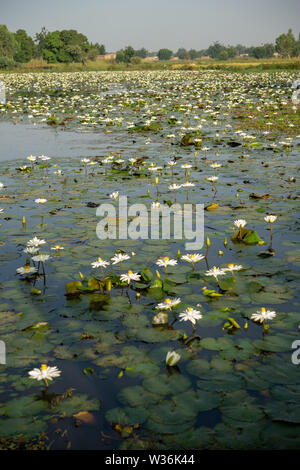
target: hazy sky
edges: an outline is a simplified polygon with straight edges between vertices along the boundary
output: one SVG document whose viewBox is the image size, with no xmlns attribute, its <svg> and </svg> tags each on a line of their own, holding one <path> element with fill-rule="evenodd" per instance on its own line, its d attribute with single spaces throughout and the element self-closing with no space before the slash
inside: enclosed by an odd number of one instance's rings
<svg viewBox="0 0 300 470">
<path fill-rule="evenodd" d="M 5 24 L 12 32 L 20 28 L 33 35 L 44 26 L 50 31 L 57 29 L 76 29 L 86 35 L 90 41 L 104 43 L 108 51 L 115 51 L 130 44 L 137 49 L 143 47 L 153 51 L 166 47 L 175 51 L 180 47 L 200 49 L 206 48 L 213 42 L 217 40 L 225 44 L 259 45 L 265 42 L 273 42 L 277 36 L 291 27 L 296 37 L 300 31 L 300 0 L 156 0 L 0 0 L 0 24 Z"/>
</svg>

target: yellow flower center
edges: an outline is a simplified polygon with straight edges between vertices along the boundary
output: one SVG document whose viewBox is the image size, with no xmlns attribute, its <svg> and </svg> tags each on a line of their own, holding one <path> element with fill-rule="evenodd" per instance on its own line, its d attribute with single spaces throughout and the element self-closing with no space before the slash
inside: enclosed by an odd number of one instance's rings
<svg viewBox="0 0 300 470">
<path fill-rule="evenodd" d="M 168 261 L 169 259 L 169 257 L 164 257 L 164 261 Z"/>
<path fill-rule="evenodd" d="M 227 265 L 229 266 L 227 267 L 231 268 L 235 265 L 232 263 Z"/>
<path fill-rule="evenodd" d="M 41 370 L 43 371 L 47 370 L 47 365 L 46 364 L 42 364 L 41 366 Z"/>
<path fill-rule="evenodd" d="M 101 256 L 100 258 L 99 256 L 98 261 L 101 262 L 102 260 Z"/>
<path fill-rule="evenodd" d="M 25 265 L 24 268 L 24 270 L 29 271 L 30 270 L 30 266 L 29 265 Z"/>
<path fill-rule="evenodd" d="M 196 256 L 193 254 L 191 254 L 190 257 L 192 259 Z"/>
<path fill-rule="evenodd" d="M 261 309 L 261 313 L 265 313 L 266 311 L 266 310 L 263 306 Z"/>
<path fill-rule="evenodd" d="M 192 310 L 191 306 L 190 308 L 189 306 L 187 310 L 189 311 L 187 312 L 189 312 L 193 311 Z"/>
<path fill-rule="evenodd" d="M 133 274 L 133 272 L 134 271 L 130 270 L 128 272 L 129 275 Z"/>
<path fill-rule="evenodd" d="M 168 298 L 166 298 L 165 301 L 165 303 L 171 303 L 171 300 Z"/>
</svg>

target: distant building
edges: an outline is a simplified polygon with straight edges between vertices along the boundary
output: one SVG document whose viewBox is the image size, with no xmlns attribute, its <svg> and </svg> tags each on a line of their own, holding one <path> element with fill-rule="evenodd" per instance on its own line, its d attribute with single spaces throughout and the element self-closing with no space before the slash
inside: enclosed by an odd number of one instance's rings
<svg viewBox="0 0 300 470">
<path fill-rule="evenodd" d="M 273 57 L 277 57 L 276 58 L 280 57 L 280 54 L 278 52 L 274 52 L 273 55 Z"/>
<path fill-rule="evenodd" d="M 238 58 L 239 57 L 247 57 L 250 55 L 247 53 L 242 53 L 244 54 L 239 54 Z"/>
<path fill-rule="evenodd" d="M 159 60 L 158 56 L 153 56 L 151 57 L 147 57 L 142 60 L 145 62 L 155 62 Z"/>
<path fill-rule="evenodd" d="M 102 60 L 106 60 L 108 61 L 117 59 L 116 58 L 116 53 L 108 53 L 106 54 L 97 56 L 97 59 Z"/>
<path fill-rule="evenodd" d="M 202 56 L 201 55 L 200 60 L 207 60 L 211 59 L 211 56 Z"/>
<path fill-rule="evenodd" d="M 172 61 L 177 61 L 180 59 L 178 57 L 174 56 L 169 59 Z"/>
</svg>

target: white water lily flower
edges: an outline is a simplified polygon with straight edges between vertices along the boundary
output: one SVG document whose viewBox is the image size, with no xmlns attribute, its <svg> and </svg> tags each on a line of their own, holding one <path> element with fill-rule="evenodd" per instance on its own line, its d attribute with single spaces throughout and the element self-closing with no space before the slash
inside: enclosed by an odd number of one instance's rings
<svg viewBox="0 0 300 470">
<path fill-rule="evenodd" d="M 245 227 L 245 226 L 247 223 L 247 221 L 243 219 L 238 219 L 234 221 L 234 225 L 239 228 L 241 228 Z"/>
<path fill-rule="evenodd" d="M 37 268 L 33 267 L 28 266 L 30 265 L 26 265 L 23 267 L 21 267 L 17 269 L 16 268 L 16 272 L 21 275 L 25 275 L 32 274 L 37 272 Z"/>
<path fill-rule="evenodd" d="M 158 259 L 156 262 L 157 266 L 166 267 L 169 265 L 173 266 L 177 264 L 177 260 L 173 259 L 169 259 L 169 257 L 165 257 L 161 259 Z"/>
<path fill-rule="evenodd" d="M 169 185 L 168 189 L 172 190 L 176 190 L 181 188 L 183 186 L 181 185 L 176 184 L 172 184 L 170 185 Z"/>
<path fill-rule="evenodd" d="M 190 254 L 184 255 L 180 258 L 190 263 L 196 263 L 200 261 L 205 258 L 205 256 L 201 254 L 197 253 L 193 254 L 194 253 Z"/>
<path fill-rule="evenodd" d="M 213 168 L 215 169 L 221 167 L 222 165 L 215 162 L 209 166 Z"/>
<path fill-rule="evenodd" d="M 120 253 L 116 254 L 110 259 L 114 262 L 112 264 L 122 263 L 124 261 L 130 259 L 130 256 L 126 254 L 125 254 Z"/>
<path fill-rule="evenodd" d="M 151 206 L 153 207 L 151 208 L 158 209 L 162 206 L 161 205 L 158 201 L 156 202 L 152 202 Z"/>
<path fill-rule="evenodd" d="M 36 368 L 32 370 L 28 373 L 30 377 L 31 378 L 39 381 L 43 380 L 47 381 L 48 380 L 53 380 L 53 378 L 59 377 L 61 373 L 61 372 L 56 366 L 52 367 L 42 364 L 40 369 Z"/>
<path fill-rule="evenodd" d="M 0 213 L 3 213 L 4 212 L 4 208 L 0 208 Z"/>
<path fill-rule="evenodd" d="M 50 255 L 39 253 L 41 254 L 32 257 L 33 260 L 37 262 L 41 262 L 44 263 L 44 262 L 49 260 L 50 259 L 51 259 Z"/>
<path fill-rule="evenodd" d="M 217 279 L 218 276 L 224 275 L 226 274 L 226 270 L 224 269 L 218 268 L 214 266 L 212 269 L 206 271 L 205 274 L 207 276 L 213 276 Z"/>
<path fill-rule="evenodd" d="M 166 365 L 169 366 L 173 367 L 174 366 L 180 361 L 181 357 L 176 351 L 168 351 L 167 355 L 166 356 Z"/>
<path fill-rule="evenodd" d="M 47 199 L 41 198 L 39 198 L 35 200 L 36 203 L 43 204 L 47 202 Z"/>
<path fill-rule="evenodd" d="M 99 267 L 106 268 L 109 264 L 110 266 L 110 262 L 103 260 L 100 256 L 97 261 L 91 263 L 91 265 L 93 268 L 97 268 Z"/>
<path fill-rule="evenodd" d="M 277 220 L 277 216 L 273 215 L 268 215 L 264 217 L 264 220 L 269 223 L 271 223 L 271 224 Z"/>
<path fill-rule="evenodd" d="M 195 185 L 196 184 L 187 181 L 187 182 L 182 184 L 181 186 L 184 187 L 194 187 Z"/>
<path fill-rule="evenodd" d="M 181 321 L 190 321 L 194 326 L 196 322 L 196 321 L 202 318 L 203 317 L 201 313 L 191 307 L 188 307 L 185 311 L 179 314 L 180 320 Z"/>
<path fill-rule="evenodd" d="M 225 268 L 224 267 L 224 271 L 238 271 L 244 268 L 242 267 L 244 266 L 240 265 L 228 264 L 227 266 L 229 267 Z"/>
<path fill-rule="evenodd" d="M 206 177 L 206 181 L 207 180 L 214 183 L 215 182 L 219 179 L 217 176 L 209 176 L 211 177 Z"/>
<path fill-rule="evenodd" d="M 39 250 L 37 247 L 28 247 L 22 251 L 25 252 L 27 254 L 32 255 L 36 254 Z"/>
<path fill-rule="evenodd" d="M 185 163 L 187 164 L 183 164 L 182 163 L 181 168 L 185 169 L 189 169 L 193 167 L 191 166 L 193 165 L 189 164 Z"/>
<path fill-rule="evenodd" d="M 28 160 L 32 162 L 35 162 L 37 157 L 35 156 L 29 155 L 31 156 L 27 157 L 27 161 Z"/>
<path fill-rule="evenodd" d="M 120 280 L 123 282 L 127 282 L 129 285 L 132 280 L 137 281 L 139 281 L 141 277 L 138 273 L 133 273 L 130 269 L 127 274 L 123 274 L 120 276 Z"/>
<path fill-rule="evenodd" d="M 56 244 L 58 245 L 54 245 L 52 248 L 51 246 L 51 250 L 55 251 L 64 250 L 64 247 L 60 245 Z"/>
<path fill-rule="evenodd" d="M 172 299 L 168 298 L 166 298 L 164 302 L 159 303 L 155 308 L 158 309 L 167 310 L 171 310 L 172 308 L 173 307 L 177 305 L 181 302 L 181 299 L 179 298 Z"/>
<path fill-rule="evenodd" d="M 85 164 L 89 163 L 90 161 L 91 160 L 87 158 L 83 158 L 82 160 L 81 158 L 81 162 Z"/>
<path fill-rule="evenodd" d="M 28 247 L 37 247 L 46 243 L 46 241 L 42 239 L 37 238 L 39 237 L 34 237 L 34 238 L 28 241 L 27 244 Z"/>
<path fill-rule="evenodd" d="M 261 309 L 251 315 L 251 319 L 255 321 L 256 322 L 264 323 L 265 320 L 270 320 L 276 317 L 276 312 L 274 311 L 266 310 L 263 306 Z"/>
<path fill-rule="evenodd" d="M 116 199 L 115 200 L 119 198 L 119 192 L 117 191 L 112 193 L 108 196 L 112 199 Z"/>
<path fill-rule="evenodd" d="M 178 163 L 175 161 L 171 161 L 167 162 L 169 164 L 167 165 L 174 166 Z"/>
</svg>

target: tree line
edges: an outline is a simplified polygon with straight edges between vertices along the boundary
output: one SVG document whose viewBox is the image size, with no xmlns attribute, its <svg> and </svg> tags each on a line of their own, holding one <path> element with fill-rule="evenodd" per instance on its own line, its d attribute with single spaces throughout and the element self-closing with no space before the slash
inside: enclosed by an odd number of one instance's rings
<svg viewBox="0 0 300 470">
<path fill-rule="evenodd" d="M 105 45 L 96 43 L 90 43 L 85 35 L 77 32 L 76 30 L 65 30 L 49 32 L 44 26 L 39 33 L 36 33 L 34 38 L 28 35 L 24 29 L 20 29 L 13 33 L 9 31 L 6 25 L 0 25 L 0 67 L 11 66 L 20 63 L 27 63 L 33 58 L 42 58 L 49 63 L 60 63 L 81 62 L 85 63 L 88 60 L 95 60 L 98 55 L 105 54 Z"/>
<path fill-rule="evenodd" d="M 95 60 L 97 56 L 106 54 L 106 50 L 103 44 L 89 42 L 86 36 L 73 29 L 49 32 L 44 26 L 33 38 L 23 29 L 19 29 L 14 33 L 9 31 L 6 25 L 0 25 L 0 69 L 28 62 L 33 58 L 42 58 L 49 63 L 60 63 L 81 62 L 85 64 L 87 60 Z M 226 60 L 244 54 L 258 59 L 272 57 L 275 52 L 286 58 L 300 56 L 300 33 L 297 40 L 290 28 L 287 33 L 282 34 L 276 38 L 274 43 L 268 43 L 254 47 L 247 47 L 240 44 L 233 46 L 226 46 L 217 42 L 202 50 L 179 48 L 176 53 L 167 48 L 162 48 L 157 52 L 151 52 L 144 48 L 136 50 L 130 46 L 116 52 L 116 62 L 137 63 L 146 57 L 157 56 L 159 60 L 169 60 L 173 55 L 181 60 L 193 60 L 205 56 L 220 60 Z"/>
</svg>

